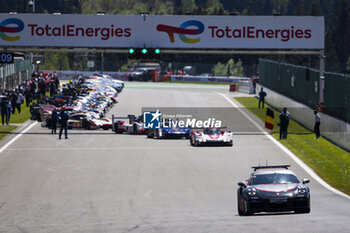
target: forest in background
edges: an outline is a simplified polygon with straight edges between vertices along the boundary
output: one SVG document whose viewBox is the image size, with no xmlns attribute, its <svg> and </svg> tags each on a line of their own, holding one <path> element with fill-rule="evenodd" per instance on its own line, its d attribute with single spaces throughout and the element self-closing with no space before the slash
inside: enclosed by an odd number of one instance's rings
<svg viewBox="0 0 350 233">
<path fill-rule="evenodd" d="M 326 27 L 325 36 L 326 46 L 325 50 L 326 58 L 326 70 L 329 71 L 343 73 L 350 73 L 350 46 L 347 45 L 347 41 L 350 41 L 350 0 L 344 0 L 231 0 L 58 0 L 52 1 L 36 0 L 36 13 L 50 13 L 59 12 L 67 14 L 95 14 L 98 12 L 106 12 L 106 14 L 139 14 L 142 12 L 147 12 L 152 15 L 264 15 L 295 15 L 299 16 L 304 15 L 325 16 Z M 250 66 L 256 64 L 259 57 L 252 55 L 237 55 L 233 56 L 217 55 L 200 56 L 190 55 L 185 56 L 178 54 L 169 55 L 163 54 L 161 59 L 165 62 L 180 61 L 189 63 L 194 62 L 198 63 L 215 64 L 219 62 L 226 63 L 232 58 L 237 61 L 241 60 L 244 66 Z M 99 55 L 89 54 L 66 54 L 62 53 L 52 54 L 46 54 L 47 68 L 64 69 L 86 69 L 85 64 L 87 60 L 95 59 L 97 66 L 100 61 Z M 263 56 L 267 58 L 277 59 L 299 65 L 310 65 L 311 67 L 318 68 L 318 58 L 314 56 L 310 58 L 309 56 Z M 3 3 L 0 12 L 5 13 L 12 11 L 31 13 L 32 9 L 28 7 L 28 0 L 2 0 Z M 118 69 L 127 62 L 127 55 L 117 54 L 105 54 L 104 63 L 105 70 L 114 70 Z"/>
</svg>

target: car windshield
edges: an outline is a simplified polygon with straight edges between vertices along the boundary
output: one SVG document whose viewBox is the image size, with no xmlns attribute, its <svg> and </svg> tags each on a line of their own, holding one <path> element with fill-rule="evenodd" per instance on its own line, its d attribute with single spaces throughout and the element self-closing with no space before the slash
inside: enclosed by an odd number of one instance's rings
<svg viewBox="0 0 350 233">
<path fill-rule="evenodd" d="M 145 70 L 146 69 L 139 68 L 134 71 L 136 72 L 144 72 Z"/>
<path fill-rule="evenodd" d="M 212 135 L 216 134 L 220 134 L 220 129 L 216 128 L 209 128 L 207 129 L 206 129 L 202 132 L 205 134 Z"/>
<path fill-rule="evenodd" d="M 271 184 L 278 184 L 299 183 L 299 182 L 296 176 L 291 174 L 287 174 L 275 173 L 274 174 L 270 174 L 254 175 L 250 177 L 249 182 L 250 185 Z"/>
</svg>

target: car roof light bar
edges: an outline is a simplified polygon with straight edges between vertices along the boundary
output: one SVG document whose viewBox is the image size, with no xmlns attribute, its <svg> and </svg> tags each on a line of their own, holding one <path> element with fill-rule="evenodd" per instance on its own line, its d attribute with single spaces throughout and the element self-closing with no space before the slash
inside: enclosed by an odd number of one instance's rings
<svg viewBox="0 0 350 233">
<path fill-rule="evenodd" d="M 259 169 L 263 169 L 278 168 L 282 168 L 289 169 L 287 168 L 291 166 L 289 165 L 268 165 L 266 166 L 254 166 L 252 167 L 254 170 L 255 171 Z"/>
</svg>

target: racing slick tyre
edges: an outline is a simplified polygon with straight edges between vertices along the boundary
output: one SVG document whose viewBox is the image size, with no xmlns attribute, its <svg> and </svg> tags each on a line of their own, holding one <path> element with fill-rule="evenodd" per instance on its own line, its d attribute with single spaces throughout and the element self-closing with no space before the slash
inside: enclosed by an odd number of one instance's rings
<svg viewBox="0 0 350 233">
<path fill-rule="evenodd" d="M 111 127 L 107 125 L 103 125 L 102 128 L 103 130 L 107 130 Z"/>
<path fill-rule="evenodd" d="M 137 134 L 137 125 L 135 124 L 133 124 L 133 129 L 132 133 L 135 134 Z"/>
<path fill-rule="evenodd" d="M 86 130 L 89 130 L 91 127 L 91 123 L 90 122 L 86 122 L 85 127 Z"/>
<path fill-rule="evenodd" d="M 154 138 L 154 134 L 151 130 L 147 130 L 147 138 Z"/>
<path fill-rule="evenodd" d="M 123 132 L 120 130 L 121 122 L 120 123 L 119 121 L 115 123 L 115 132 L 116 134 L 120 134 Z"/>
<path fill-rule="evenodd" d="M 87 122 L 88 121 L 84 120 L 82 122 L 82 128 L 87 129 Z"/>
</svg>

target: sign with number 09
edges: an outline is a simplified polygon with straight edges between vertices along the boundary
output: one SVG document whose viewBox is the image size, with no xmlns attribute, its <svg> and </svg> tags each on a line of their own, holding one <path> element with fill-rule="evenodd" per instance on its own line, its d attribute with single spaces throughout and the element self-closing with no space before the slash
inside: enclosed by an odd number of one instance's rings
<svg viewBox="0 0 350 233">
<path fill-rule="evenodd" d="M 14 61 L 14 57 L 13 53 L 1 52 L 0 55 L 0 63 L 13 63 Z"/>
</svg>

